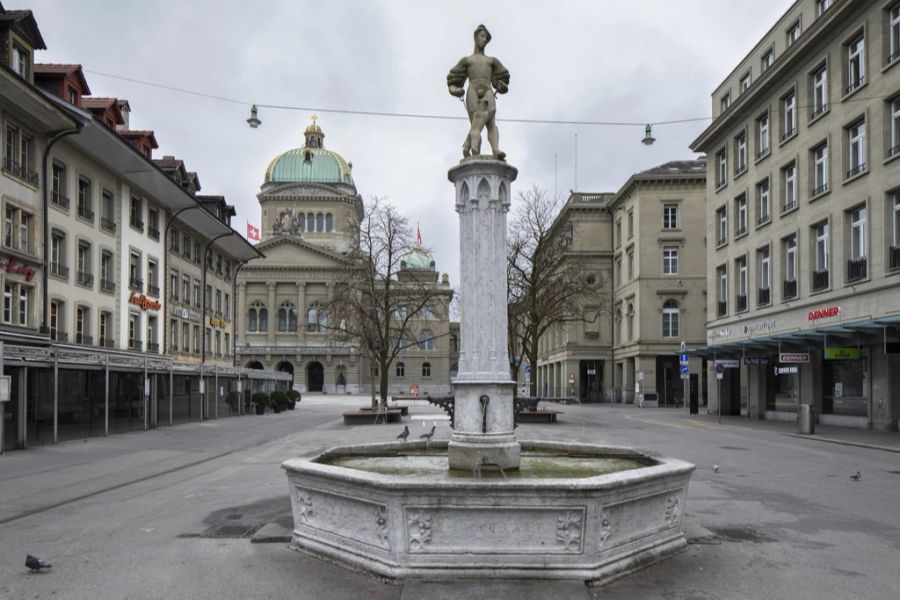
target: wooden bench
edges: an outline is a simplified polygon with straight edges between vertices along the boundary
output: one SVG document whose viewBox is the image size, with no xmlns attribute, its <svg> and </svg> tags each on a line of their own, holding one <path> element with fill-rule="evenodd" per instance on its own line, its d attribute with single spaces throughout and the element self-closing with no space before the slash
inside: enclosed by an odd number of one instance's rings
<svg viewBox="0 0 900 600">
<path fill-rule="evenodd" d="M 374 424 L 376 420 L 380 423 L 396 423 L 401 421 L 402 414 L 400 408 L 390 408 L 386 411 L 373 411 L 370 407 L 351 411 L 347 411 L 342 414 L 345 425 L 361 425 Z"/>
<path fill-rule="evenodd" d="M 556 423 L 558 415 L 564 412 L 556 409 L 538 409 L 536 410 L 524 410 L 516 414 L 516 421 L 519 423 Z"/>
</svg>

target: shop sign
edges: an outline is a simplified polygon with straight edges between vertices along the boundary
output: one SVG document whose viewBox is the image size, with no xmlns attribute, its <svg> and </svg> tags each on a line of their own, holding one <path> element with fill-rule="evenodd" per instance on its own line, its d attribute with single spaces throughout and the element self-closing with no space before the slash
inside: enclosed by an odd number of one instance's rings
<svg viewBox="0 0 900 600">
<path fill-rule="evenodd" d="M 226 327 L 226 323 L 224 320 L 220 319 L 212 318 L 212 316 L 209 320 L 209 324 L 213 327 L 220 328 L 224 328 Z"/>
<path fill-rule="evenodd" d="M 161 303 L 157 300 L 153 300 L 144 294 L 139 295 L 133 291 L 129 299 L 129 303 L 137 305 L 144 311 L 153 310 L 157 311 L 161 309 Z"/>
<path fill-rule="evenodd" d="M 568 381 L 570 384 L 574 384 L 575 382 L 575 374 L 571 372 L 570 372 L 568 376 Z"/>
<path fill-rule="evenodd" d="M 796 366 L 778 366 L 774 367 L 775 376 L 776 375 L 796 374 L 799 372 L 799 368 Z"/>
<path fill-rule="evenodd" d="M 779 356 L 779 362 L 786 363 L 809 363 L 809 353 L 780 353 Z"/>
<path fill-rule="evenodd" d="M 842 359 L 860 359 L 860 353 L 858 348 L 842 347 L 825 347 L 824 358 L 829 360 Z"/>
<path fill-rule="evenodd" d="M 728 328 L 724 328 L 709 332 L 708 336 L 710 340 L 713 340 L 721 338 L 726 338 L 730 336 L 730 332 Z"/>
<path fill-rule="evenodd" d="M 596 375 L 596 369 L 587 369 L 587 372 L 586 370 L 587 375 Z"/>
<path fill-rule="evenodd" d="M 719 359 L 715 361 L 717 370 L 720 364 L 723 368 L 739 368 L 740 364 L 740 361 L 736 359 Z"/>
<path fill-rule="evenodd" d="M 24 275 L 27 282 L 31 282 L 37 273 L 37 268 L 26 264 L 14 257 L 4 255 L 0 255 L 0 270 L 4 270 L 8 273 L 20 274 Z"/>
<path fill-rule="evenodd" d="M 763 366 L 769 364 L 769 355 L 749 355 L 744 357 L 744 364 L 750 366 Z"/>
<path fill-rule="evenodd" d="M 749 324 L 744 326 L 744 333 L 750 334 L 762 331 L 768 331 L 776 328 L 776 322 L 773 318 L 772 320 L 765 321 Z"/>
<path fill-rule="evenodd" d="M 832 306 L 813 310 L 808 313 L 808 320 L 813 321 L 821 319 L 834 317 L 840 315 L 841 310 L 840 306 Z"/>
<path fill-rule="evenodd" d="M 172 315 L 183 319 L 199 323 L 202 320 L 199 314 L 186 308 L 174 307 L 170 310 Z"/>
</svg>

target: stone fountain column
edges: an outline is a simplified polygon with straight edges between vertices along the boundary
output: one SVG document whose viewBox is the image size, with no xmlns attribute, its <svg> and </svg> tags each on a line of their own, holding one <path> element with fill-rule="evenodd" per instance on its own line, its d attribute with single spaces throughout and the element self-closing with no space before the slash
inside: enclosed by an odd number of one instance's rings
<svg viewBox="0 0 900 600">
<path fill-rule="evenodd" d="M 448 449 L 449 468 L 472 470 L 477 464 L 495 464 L 505 469 L 519 468 L 520 448 L 515 436 L 514 411 L 514 383 L 510 377 L 507 342 L 507 215 L 510 205 L 510 184 L 517 178 L 517 169 L 503 161 L 484 157 L 471 157 L 449 170 L 448 177 L 455 187 L 456 210 L 460 221 L 460 278 L 461 339 L 458 375 L 453 383 L 455 399 L 454 430 Z"/>
</svg>

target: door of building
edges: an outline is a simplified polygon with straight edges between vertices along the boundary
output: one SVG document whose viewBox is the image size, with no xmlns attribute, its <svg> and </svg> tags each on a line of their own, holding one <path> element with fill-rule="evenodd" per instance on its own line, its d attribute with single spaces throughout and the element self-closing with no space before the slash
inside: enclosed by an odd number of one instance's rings
<svg viewBox="0 0 900 600">
<path fill-rule="evenodd" d="M 309 364 L 307 368 L 307 390 L 310 392 L 319 392 L 323 391 L 324 379 L 324 367 L 320 362 L 316 361 Z"/>
</svg>

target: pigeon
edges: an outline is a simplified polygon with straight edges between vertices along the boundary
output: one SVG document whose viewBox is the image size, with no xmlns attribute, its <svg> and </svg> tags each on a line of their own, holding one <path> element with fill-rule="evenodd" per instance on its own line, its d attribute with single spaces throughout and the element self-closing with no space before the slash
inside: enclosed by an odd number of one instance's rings
<svg viewBox="0 0 900 600">
<path fill-rule="evenodd" d="M 408 427 L 409 426 L 404 426 L 404 430 L 397 437 L 397 439 L 402 439 L 400 440 L 406 441 L 410 433 Z"/>
<path fill-rule="evenodd" d="M 713 467 L 714 472 L 718 473 L 720 468 L 718 464 L 714 464 Z"/>
<path fill-rule="evenodd" d="M 433 425 L 430 431 L 427 433 L 420 435 L 420 439 L 430 440 L 433 438 L 435 431 L 436 427 L 437 426 Z"/>
<path fill-rule="evenodd" d="M 856 473 L 850 476 L 850 480 L 851 479 L 855 481 L 859 481 L 860 480 L 862 476 L 860 471 L 857 471 Z"/>
<path fill-rule="evenodd" d="M 32 555 L 28 554 L 26 557 L 25 566 L 34 572 L 39 572 L 43 568 L 48 568 L 52 566 L 50 563 Z"/>
</svg>

